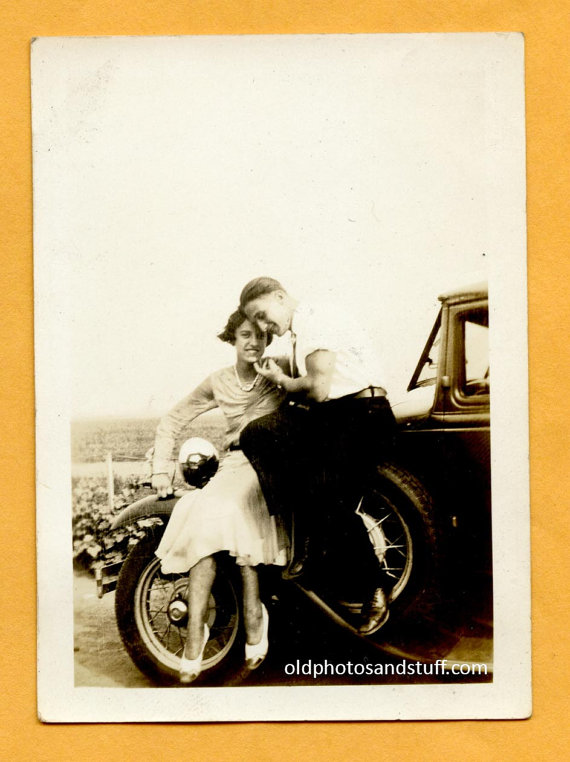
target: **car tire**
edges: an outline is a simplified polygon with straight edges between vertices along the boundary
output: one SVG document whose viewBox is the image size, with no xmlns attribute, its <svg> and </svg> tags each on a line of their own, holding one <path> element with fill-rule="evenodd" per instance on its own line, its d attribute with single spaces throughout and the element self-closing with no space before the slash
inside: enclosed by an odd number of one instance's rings
<svg viewBox="0 0 570 762">
<path fill-rule="evenodd" d="M 179 664 L 186 636 L 185 618 L 173 622 L 173 615 L 184 609 L 187 593 L 188 574 L 162 575 L 159 561 L 155 553 L 164 531 L 163 525 L 152 528 L 133 548 L 124 562 L 117 583 L 115 602 L 116 620 L 122 641 L 134 664 L 146 675 L 158 684 L 167 685 L 179 683 Z M 235 562 L 227 562 L 221 555 L 208 606 L 207 620 L 210 627 L 210 638 L 205 650 L 201 675 L 191 685 L 236 684 L 244 675 L 244 638 L 239 601 L 241 592 L 239 576 Z"/>
</svg>

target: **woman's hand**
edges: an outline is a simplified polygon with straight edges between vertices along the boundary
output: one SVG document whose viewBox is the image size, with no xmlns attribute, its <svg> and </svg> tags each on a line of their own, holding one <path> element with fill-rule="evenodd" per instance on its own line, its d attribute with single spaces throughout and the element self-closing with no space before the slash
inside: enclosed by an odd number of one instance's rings
<svg viewBox="0 0 570 762">
<path fill-rule="evenodd" d="M 265 358 L 259 363 L 255 363 L 254 366 L 256 372 L 263 376 L 277 386 L 283 386 L 285 381 L 288 377 L 283 372 L 279 365 L 271 358 Z"/>
<path fill-rule="evenodd" d="M 156 490 L 159 498 L 165 498 L 169 495 L 173 495 L 173 489 L 170 477 L 165 473 L 156 473 L 158 474 L 153 474 L 151 483 L 153 488 Z"/>
</svg>

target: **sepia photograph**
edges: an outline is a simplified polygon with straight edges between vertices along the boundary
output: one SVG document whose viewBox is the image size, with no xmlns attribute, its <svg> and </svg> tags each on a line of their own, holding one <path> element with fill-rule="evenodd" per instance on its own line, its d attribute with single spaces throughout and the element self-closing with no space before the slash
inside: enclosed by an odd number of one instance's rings
<svg viewBox="0 0 570 762">
<path fill-rule="evenodd" d="M 31 45 L 37 442 L 38 712 L 44 722 L 152 722 L 522 718 L 531 713 L 524 71 L 524 39 L 517 33 L 36 38 Z"/>
</svg>

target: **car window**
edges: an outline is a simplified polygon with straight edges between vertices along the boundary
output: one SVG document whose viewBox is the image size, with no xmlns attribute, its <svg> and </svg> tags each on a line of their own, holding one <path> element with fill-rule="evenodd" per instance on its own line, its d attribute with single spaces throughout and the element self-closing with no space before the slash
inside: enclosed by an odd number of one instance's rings
<svg viewBox="0 0 570 762">
<path fill-rule="evenodd" d="M 489 394 L 490 384 L 488 324 L 488 314 L 486 310 L 478 309 L 468 313 L 463 317 L 464 355 L 464 365 L 462 375 L 463 382 L 462 391 L 464 395 L 469 396 Z"/>
</svg>

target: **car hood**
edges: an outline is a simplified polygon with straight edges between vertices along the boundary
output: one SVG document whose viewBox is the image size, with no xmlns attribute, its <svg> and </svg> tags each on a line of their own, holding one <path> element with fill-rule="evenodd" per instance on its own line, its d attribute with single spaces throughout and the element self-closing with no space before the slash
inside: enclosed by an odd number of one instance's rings
<svg viewBox="0 0 570 762">
<path fill-rule="evenodd" d="M 411 421 L 415 421 L 428 418 L 432 410 L 435 397 L 436 385 L 432 385 L 419 387 L 408 392 L 400 399 L 390 405 L 397 421 L 400 425 Z"/>
</svg>

